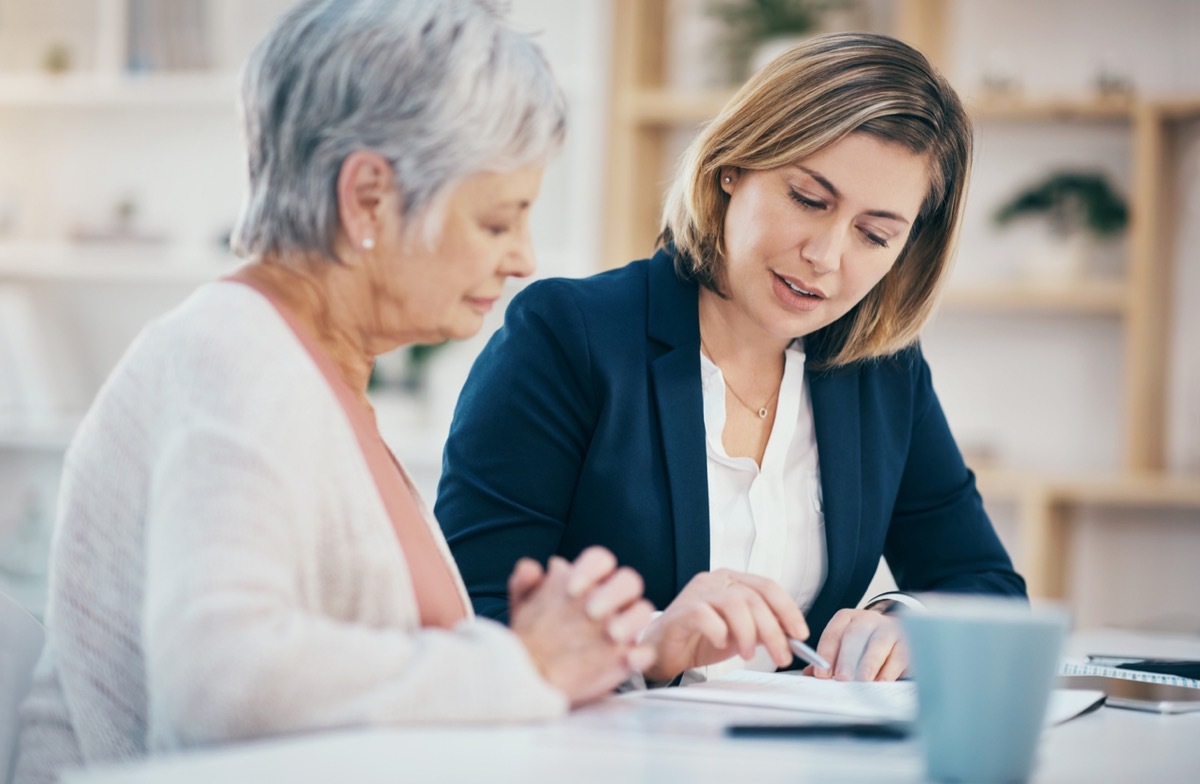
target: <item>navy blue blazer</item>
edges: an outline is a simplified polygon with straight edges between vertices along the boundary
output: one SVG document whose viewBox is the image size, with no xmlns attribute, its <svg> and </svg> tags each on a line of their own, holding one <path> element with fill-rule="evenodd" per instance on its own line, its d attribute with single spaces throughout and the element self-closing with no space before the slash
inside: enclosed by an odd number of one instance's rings
<svg viewBox="0 0 1200 784">
<path fill-rule="evenodd" d="M 697 285 L 677 278 L 670 253 L 661 250 L 654 258 L 580 280 L 552 279 L 533 283 L 515 297 L 500 328 L 477 359 L 459 399 L 445 451 L 436 511 L 478 614 L 507 621 L 506 582 L 515 562 L 524 555 L 544 562 L 555 553 L 571 559 L 590 545 L 603 545 L 644 577 L 646 598 L 664 608 L 695 574 L 710 569 L 706 442 L 702 404 Z M 806 617 L 815 641 L 836 611 L 859 603 L 884 554 L 901 590 L 1024 595 L 1025 588 L 987 517 L 973 479 L 950 433 L 919 347 L 826 372 L 807 370 L 818 448 L 827 545 L 828 577 Z M 805 339 L 810 363 L 821 344 L 820 334 Z"/>
</svg>

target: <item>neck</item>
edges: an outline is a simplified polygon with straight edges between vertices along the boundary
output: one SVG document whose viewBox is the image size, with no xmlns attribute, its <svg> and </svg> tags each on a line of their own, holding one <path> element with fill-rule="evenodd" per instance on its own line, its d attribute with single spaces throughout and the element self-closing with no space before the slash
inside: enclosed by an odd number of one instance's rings
<svg viewBox="0 0 1200 784">
<path fill-rule="evenodd" d="M 361 323 L 363 314 L 372 312 L 370 295 L 361 282 L 346 266 L 321 259 L 283 262 L 279 259 L 268 257 L 250 263 L 239 270 L 237 276 L 263 287 L 318 344 L 330 359 L 347 385 L 369 406 L 365 392 L 376 355 L 371 349 L 367 325 Z"/>
<path fill-rule="evenodd" d="M 699 298 L 699 323 L 701 336 L 710 359 L 724 369 L 727 363 L 738 367 L 755 368 L 774 367 L 792 340 L 779 338 L 766 332 L 748 319 L 732 301 L 720 297 L 709 289 L 701 288 Z"/>
</svg>

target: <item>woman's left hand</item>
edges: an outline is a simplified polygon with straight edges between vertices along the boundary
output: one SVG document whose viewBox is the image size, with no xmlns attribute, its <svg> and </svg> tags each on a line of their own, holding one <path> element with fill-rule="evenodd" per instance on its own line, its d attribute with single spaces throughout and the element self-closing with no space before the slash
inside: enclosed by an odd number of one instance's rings
<svg viewBox="0 0 1200 784">
<path fill-rule="evenodd" d="M 894 681 L 906 674 L 910 664 L 910 651 L 897 618 L 874 610 L 844 609 L 837 612 L 824 630 L 816 649 L 832 666 L 832 671 L 810 665 L 804 672 L 825 679 L 869 681 Z"/>
</svg>

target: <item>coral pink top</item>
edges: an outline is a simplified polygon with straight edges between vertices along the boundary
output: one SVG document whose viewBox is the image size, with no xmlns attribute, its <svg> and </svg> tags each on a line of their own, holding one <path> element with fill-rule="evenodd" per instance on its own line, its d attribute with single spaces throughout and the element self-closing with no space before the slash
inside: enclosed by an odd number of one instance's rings
<svg viewBox="0 0 1200 784">
<path fill-rule="evenodd" d="M 444 556 L 416 499 L 415 491 L 402 467 L 381 437 L 373 412 L 361 401 L 314 338 L 269 292 L 256 282 L 235 273 L 224 279 L 249 286 L 269 301 L 309 354 L 336 396 L 350 423 L 396 534 L 410 573 L 420 613 L 421 625 L 450 628 L 466 617 L 465 607 L 449 562 Z"/>
</svg>

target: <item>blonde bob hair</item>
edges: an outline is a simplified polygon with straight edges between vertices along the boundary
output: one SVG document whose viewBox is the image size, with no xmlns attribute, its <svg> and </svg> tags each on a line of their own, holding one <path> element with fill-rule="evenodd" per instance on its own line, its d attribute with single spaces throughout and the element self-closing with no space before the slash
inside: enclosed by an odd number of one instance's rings
<svg viewBox="0 0 1200 784">
<path fill-rule="evenodd" d="M 666 201 L 659 246 L 674 245 L 676 273 L 723 296 L 725 217 L 729 199 L 718 183 L 722 166 L 761 171 L 794 164 L 854 133 L 869 134 L 928 158 L 931 187 L 896 263 L 866 297 L 839 320 L 810 335 L 819 351 L 820 365 L 829 368 L 891 354 L 913 343 L 931 312 L 952 258 L 969 176 L 972 150 L 972 126 L 955 91 L 918 51 L 895 39 L 877 34 L 843 33 L 817 36 L 780 56 L 751 78 L 688 147 Z"/>
</svg>

